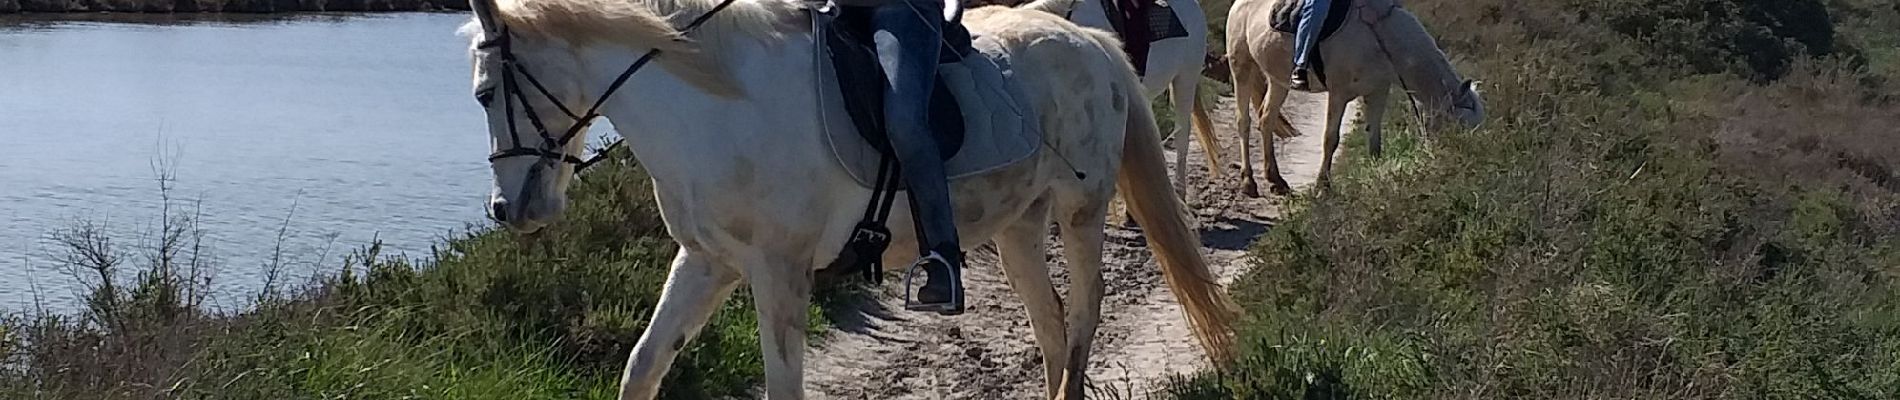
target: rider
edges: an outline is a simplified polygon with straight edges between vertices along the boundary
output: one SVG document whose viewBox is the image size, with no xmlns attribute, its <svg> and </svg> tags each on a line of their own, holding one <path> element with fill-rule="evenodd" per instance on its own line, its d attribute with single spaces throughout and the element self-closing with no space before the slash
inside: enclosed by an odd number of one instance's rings
<svg viewBox="0 0 1900 400">
<path fill-rule="evenodd" d="M 888 80 L 884 95 L 885 119 L 889 138 L 908 188 L 921 256 L 911 267 L 923 269 L 927 273 L 925 284 L 918 290 L 916 303 L 906 307 L 914 311 L 931 311 L 946 315 L 960 314 L 964 310 L 961 274 L 964 259 L 955 225 L 942 152 L 931 132 L 927 117 L 942 44 L 944 0 L 883 0 L 876 5 L 872 20 L 877 51 Z"/>
<path fill-rule="evenodd" d="M 1311 91 L 1311 87 L 1308 81 L 1309 63 L 1317 49 L 1315 45 L 1321 32 L 1323 24 L 1327 17 L 1331 0 L 1307 0 L 1303 6 L 1297 25 L 1294 46 L 1294 67 L 1291 85 L 1292 89 L 1302 91 Z"/>
</svg>

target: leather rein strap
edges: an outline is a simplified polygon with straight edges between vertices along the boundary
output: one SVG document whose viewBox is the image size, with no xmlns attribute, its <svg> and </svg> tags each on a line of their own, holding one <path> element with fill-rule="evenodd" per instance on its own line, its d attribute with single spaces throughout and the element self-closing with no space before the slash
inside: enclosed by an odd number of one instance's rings
<svg viewBox="0 0 1900 400">
<path fill-rule="evenodd" d="M 512 36 L 505 25 L 501 25 L 496 35 L 478 44 L 477 49 L 495 48 L 500 52 L 503 69 L 502 93 L 512 147 L 491 154 L 487 159 L 491 162 L 514 157 L 533 156 L 545 160 L 575 164 L 577 173 L 604 159 L 608 152 L 621 145 L 624 139 L 618 139 L 590 158 L 583 160 L 562 150 L 576 137 L 590 126 L 592 121 L 600 116 L 598 111 L 610 97 L 626 84 L 633 75 L 661 53 L 660 49 L 651 49 L 625 69 L 583 113 L 575 113 L 561 101 L 517 59 L 512 49 Z M 531 86 L 562 113 L 576 121 L 558 138 L 551 134 L 528 100 L 527 94 L 519 88 L 516 75 L 526 79 Z M 519 101 L 522 111 L 543 142 L 537 147 L 522 146 L 514 115 L 514 104 Z M 693 20 L 682 29 L 682 33 L 690 32 L 703 24 L 716 14 L 732 4 L 736 0 L 723 0 L 710 10 Z"/>
</svg>

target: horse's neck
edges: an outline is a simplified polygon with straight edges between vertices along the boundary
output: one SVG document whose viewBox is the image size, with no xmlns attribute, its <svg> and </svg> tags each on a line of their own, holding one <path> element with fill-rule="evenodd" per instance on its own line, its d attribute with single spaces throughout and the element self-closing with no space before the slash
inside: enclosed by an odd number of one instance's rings
<svg viewBox="0 0 1900 400">
<path fill-rule="evenodd" d="M 1412 14 L 1401 8 L 1393 8 L 1390 15 L 1374 28 L 1378 38 L 1390 56 L 1396 72 L 1402 79 L 1408 90 L 1415 91 L 1420 96 L 1446 97 L 1459 88 L 1461 80 L 1445 55 L 1437 46 L 1435 41 Z"/>
<path fill-rule="evenodd" d="M 753 42 L 740 42 L 714 51 L 731 52 L 719 58 L 732 64 L 731 72 L 745 95 L 737 97 L 721 97 L 710 94 L 660 68 L 648 68 L 637 73 L 628 85 L 607 104 L 603 113 L 623 136 L 638 159 L 658 178 L 694 176 L 695 170 L 714 168 L 737 157 L 765 156 L 801 160 L 818 158 L 804 153 L 822 149 L 823 139 L 819 137 L 812 44 L 808 34 L 779 44 L 775 49 Z M 603 55 L 587 61 L 589 74 L 603 85 L 613 79 L 637 56 L 610 49 L 586 52 Z"/>
</svg>

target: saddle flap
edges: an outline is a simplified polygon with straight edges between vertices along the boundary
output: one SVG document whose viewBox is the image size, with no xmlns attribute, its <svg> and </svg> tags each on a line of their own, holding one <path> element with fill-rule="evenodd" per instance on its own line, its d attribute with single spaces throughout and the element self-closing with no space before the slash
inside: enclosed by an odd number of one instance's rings
<svg viewBox="0 0 1900 400">
<path fill-rule="evenodd" d="M 1110 27 L 1121 38 L 1122 49 L 1134 66 L 1138 75 L 1145 76 L 1151 48 L 1150 44 L 1167 39 L 1189 37 L 1188 30 L 1170 4 L 1165 0 L 1098 0 Z"/>
</svg>

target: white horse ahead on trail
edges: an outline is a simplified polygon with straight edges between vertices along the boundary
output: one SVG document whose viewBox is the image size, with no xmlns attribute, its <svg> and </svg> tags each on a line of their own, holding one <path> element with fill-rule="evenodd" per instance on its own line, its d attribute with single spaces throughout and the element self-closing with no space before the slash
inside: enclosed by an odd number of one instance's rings
<svg viewBox="0 0 1900 400">
<path fill-rule="evenodd" d="M 1314 78 L 1313 85 L 1327 93 L 1327 113 L 1324 128 L 1324 150 L 1318 181 L 1322 185 L 1329 181 L 1333 155 L 1338 145 L 1341 126 L 1349 101 L 1362 99 L 1370 152 L 1375 158 L 1382 153 L 1382 123 L 1387 107 L 1390 86 L 1397 82 L 1430 124 L 1436 125 L 1450 119 L 1468 128 L 1476 127 L 1484 118 L 1483 104 L 1474 81 L 1462 79 L 1421 23 L 1395 0 L 1352 0 L 1351 7 L 1332 6 L 1331 13 L 1347 13 L 1337 32 L 1317 43 L 1317 51 L 1324 62 L 1324 83 Z M 1253 113 L 1262 113 L 1259 120 L 1274 124 L 1268 128 L 1289 129 L 1281 109 L 1290 92 L 1294 35 L 1274 29 L 1273 15 L 1290 7 L 1299 7 L 1301 1 L 1334 1 L 1338 5 L 1340 0 L 1237 0 L 1229 12 L 1227 53 L 1235 86 L 1236 110 L 1251 110 L 1255 112 L 1236 112 L 1238 127 L 1243 146 L 1243 192 L 1258 197 L 1250 154 Z M 1275 161 L 1273 136 L 1294 136 L 1289 131 L 1270 136 L 1263 128 L 1263 155 L 1272 192 L 1285 195 L 1291 192 Z M 1195 113 L 1203 117 L 1206 112 L 1197 106 Z M 1264 99 L 1264 106 L 1255 108 Z"/>
<path fill-rule="evenodd" d="M 1198 90 L 1205 64 L 1208 33 L 1206 15 L 1197 0 L 1169 0 L 1165 3 L 1173 10 L 1187 35 L 1156 40 L 1152 43 L 1145 67 L 1145 75 L 1140 77 L 1146 95 L 1151 99 L 1165 92 L 1170 95 L 1174 116 L 1173 147 L 1176 151 L 1174 184 L 1177 190 L 1184 193 L 1188 189 L 1187 176 L 1189 145 L 1186 139 L 1190 125 L 1209 158 L 1208 167 L 1212 176 L 1218 177 L 1222 171 L 1218 157 L 1218 148 L 1209 119 L 1204 114 L 1194 115 L 1190 109 L 1199 101 Z M 1061 15 L 1082 26 L 1115 32 L 1101 0 L 1038 0 L 1018 7 Z"/>
<path fill-rule="evenodd" d="M 676 355 L 743 279 L 750 283 L 758 315 L 769 399 L 802 399 L 805 336 L 814 272 L 834 260 L 872 196 L 832 155 L 821 122 L 812 16 L 797 3 L 775 0 L 473 0 L 479 27 L 469 26 L 475 95 L 486 111 L 496 152 L 490 156 L 495 184 L 490 206 L 496 220 L 516 231 L 531 232 L 554 222 L 564 208 L 589 119 L 607 117 L 652 179 L 667 231 L 680 245 L 657 308 L 629 359 L 622 383 L 622 399 L 652 399 Z M 1217 363 L 1230 359 L 1231 323 L 1238 312 L 1208 270 L 1182 204 L 1171 192 L 1156 124 L 1134 73 L 1112 37 L 1041 12 L 987 6 L 965 13 L 965 25 L 1007 53 L 1020 84 L 1037 110 L 1046 146 L 1024 162 L 952 182 L 960 231 L 970 247 L 993 239 L 1012 287 L 1024 301 L 1043 359 L 1050 397 L 1080 398 L 1104 289 L 1101 270 L 1107 209 L 1119 186 L 1199 340 Z M 1045 238 L 1051 218 L 1059 225 L 1072 283 L 1066 306 L 1058 299 L 1044 264 Z M 908 210 L 897 210 L 890 224 L 895 237 L 885 260 L 903 266 L 916 249 Z"/>
</svg>

